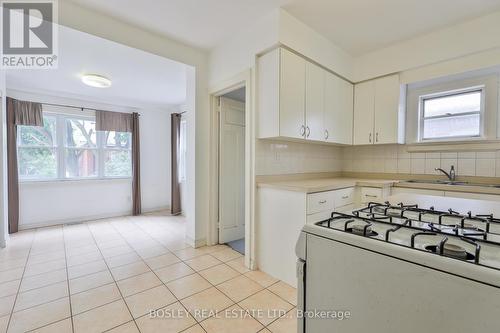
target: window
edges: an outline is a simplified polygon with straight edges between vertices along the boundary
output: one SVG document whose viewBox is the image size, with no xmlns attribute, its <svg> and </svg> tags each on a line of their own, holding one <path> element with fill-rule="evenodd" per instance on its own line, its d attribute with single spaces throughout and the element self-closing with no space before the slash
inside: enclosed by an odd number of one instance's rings
<svg viewBox="0 0 500 333">
<path fill-rule="evenodd" d="M 131 157 L 131 133 L 111 132 L 96 132 L 95 117 L 47 113 L 44 113 L 44 127 L 18 126 L 18 167 L 20 180 L 40 180 L 73 179 L 130 177 L 132 172 Z"/>
<path fill-rule="evenodd" d="M 434 140 L 456 138 L 482 137 L 483 107 L 483 101 L 484 89 L 475 87 L 457 92 L 451 92 L 435 94 L 426 96 L 421 96 L 420 111 L 421 116 L 420 125 L 420 136 L 421 140 Z"/>
</svg>

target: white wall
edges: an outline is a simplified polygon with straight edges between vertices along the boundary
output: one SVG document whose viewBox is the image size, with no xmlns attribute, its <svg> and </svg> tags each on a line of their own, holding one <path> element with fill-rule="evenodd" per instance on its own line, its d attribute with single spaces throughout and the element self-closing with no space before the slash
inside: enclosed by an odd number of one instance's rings
<svg viewBox="0 0 500 333">
<path fill-rule="evenodd" d="M 89 220 L 113 216 L 129 215 L 131 211 L 131 179 L 119 179 L 115 180 L 82 180 L 60 181 L 20 182 L 20 228 L 25 229 L 39 226 Z M 144 212 L 168 208 L 170 204 L 170 192 L 171 188 L 170 177 L 170 113 L 179 109 L 173 105 L 165 110 L 143 109 L 133 109 L 125 107 L 68 98 L 13 91 L 8 91 L 8 95 L 18 99 L 67 105 L 74 105 L 120 112 L 130 112 L 135 111 L 140 113 L 141 167 L 141 179 L 142 207 Z"/>
<path fill-rule="evenodd" d="M 8 227 L 7 196 L 8 192 L 7 187 L 7 154 L 6 131 L 6 108 L 5 95 L 6 91 L 5 80 L 5 70 L 0 69 L 0 95 L 1 99 L 0 103 L 0 247 L 5 247 L 8 236 Z"/>
<path fill-rule="evenodd" d="M 206 217 L 209 213 L 208 195 L 209 168 L 205 167 L 209 164 L 209 125 L 208 70 L 208 57 L 206 52 L 156 34 L 144 30 L 91 10 L 86 9 L 68 1 L 59 1 L 59 23 L 72 28 L 136 48 L 192 66 L 188 71 L 188 88 L 187 95 L 188 103 L 191 107 L 191 113 L 188 117 L 188 151 L 193 152 L 188 154 L 187 182 L 188 196 L 188 204 L 186 213 L 188 226 L 186 236 L 191 245 L 202 244 L 206 241 L 207 223 Z"/>
</svg>

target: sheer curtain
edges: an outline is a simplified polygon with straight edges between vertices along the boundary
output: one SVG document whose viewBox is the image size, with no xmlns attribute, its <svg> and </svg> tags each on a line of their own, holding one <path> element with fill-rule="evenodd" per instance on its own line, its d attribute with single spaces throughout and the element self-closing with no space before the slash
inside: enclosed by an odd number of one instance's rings
<svg viewBox="0 0 500 333">
<path fill-rule="evenodd" d="M 14 233 L 18 232 L 19 220 L 19 190 L 17 150 L 17 126 L 21 125 L 26 126 L 38 126 L 43 127 L 43 121 L 42 104 L 26 101 L 21 101 L 7 97 L 7 157 L 8 197 L 8 229 L 9 233 Z"/>
<path fill-rule="evenodd" d="M 179 173 L 179 162 L 181 157 L 180 146 L 180 136 L 181 114 L 173 113 L 171 116 L 171 215 L 178 215 L 182 213 L 181 200 L 180 184 Z"/>
</svg>

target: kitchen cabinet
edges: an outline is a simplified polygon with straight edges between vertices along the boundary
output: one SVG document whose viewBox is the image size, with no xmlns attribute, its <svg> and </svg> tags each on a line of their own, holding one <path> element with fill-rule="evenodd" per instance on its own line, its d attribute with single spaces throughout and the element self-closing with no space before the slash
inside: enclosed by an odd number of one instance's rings
<svg viewBox="0 0 500 333">
<path fill-rule="evenodd" d="M 399 81 L 399 75 L 391 75 L 377 79 L 366 81 L 355 85 L 354 90 L 354 126 L 353 143 L 356 145 L 379 144 L 389 144 L 404 143 L 405 96 L 406 96 L 405 90 Z"/>
<path fill-rule="evenodd" d="M 259 57 L 257 63 L 257 126 L 258 138 L 271 138 L 294 139 L 342 144 L 352 144 L 353 85 L 314 63 L 313 63 L 285 48 L 278 48 Z"/>
</svg>

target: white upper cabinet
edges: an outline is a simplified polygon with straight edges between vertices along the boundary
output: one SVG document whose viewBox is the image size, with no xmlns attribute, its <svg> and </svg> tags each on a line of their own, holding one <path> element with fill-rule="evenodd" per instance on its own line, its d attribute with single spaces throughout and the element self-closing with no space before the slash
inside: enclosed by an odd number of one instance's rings
<svg viewBox="0 0 500 333">
<path fill-rule="evenodd" d="M 327 72 L 325 76 L 325 111 L 324 115 L 325 137 L 327 142 L 350 145 L 353 141 L 353 85 L 331 73 Z"/>
<path fill-rule="evenodd" d="M 280 99 L 279 118 L 279 132 L 280 136 L 295 138 L 303 138 L 305 134 L 305 89 L 306 67 L 306 60 L 287 50 L 283 49 L 281 51 Z"/>
<path fill-rule="evenodd" d="M 310 140 L 323 141 L 327 138 L 325 136 L 324 115 L 325 93 L 325 75 L 326 71 L 317 65 L 307 62 L 306 65 L 306 105 L 305 109 L 306 113 L 306 139 Z"/>
<path fill-rule="evenodd" d="M 375 96 L 374 91 L 374 81 L 367 81 L 355 85 L 354 90 L 354 125 L 353 144 L 358 145 L 373 144 L 374 117 L 374 100 Z"/>
<path fill-rule="evenodd" d="M 354 145 L 377 144 L 385 144 L 404 143 L 404 114 L 405 92 L 400 84 L 398 75 L 392 75 L 364 82 L 355 85 L 354 120 Z"/>
<path fill-rule="evenodd" d="M 353 114 L 352 105 L 352 84 L 338 77 L 319 66 L 284 48 L 278 48 L 259 57 L 257 64 L 257 129 L 259 138 L 285 138 L 344 144 L 352 144 L 352 118 Z"/>
</svg>

